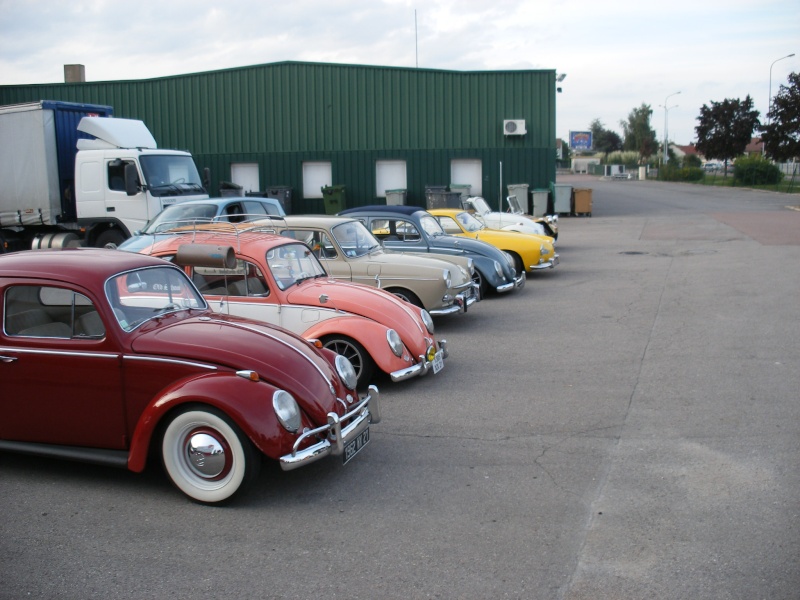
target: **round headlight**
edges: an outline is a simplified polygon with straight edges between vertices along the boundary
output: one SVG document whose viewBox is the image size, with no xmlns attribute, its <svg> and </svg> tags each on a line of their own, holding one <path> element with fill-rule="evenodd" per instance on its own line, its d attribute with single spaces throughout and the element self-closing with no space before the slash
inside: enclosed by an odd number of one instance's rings
<svg viewBox="0 0 800 600">
<path fill-rule="evenodd" d="M 495 270 L 498 275 L 499 276 L 503 276 L 503 272 L 502 267 L 498 261 L 494 261 L 494 266 Z"/>
<path fill-rule="evenodd" d="M 432 318 L 428 311 L 422 308 L 421 313 L 421 317 L 426 328 L 430 334 L 434 334 L 434 323 Z"/>
<path fill-rule="evenodd" d="M 273 395 L 273 408 L 280 423 L 286 430 L 292 433 L 299 431 L 301 425 L 300 410 L 295 400 L 291 394 L 283 390 L 276 390 Z"/>
<path fill-rule="evenodd" d="M 344 385 L 349 389 L 355 389 L 357 384 L 357 376 L 354 368 L 351 362 L 345 357 L 341 355 L 337 355 L 335 359 L 335 364 L 337 372 Z"/>
<path fill-rule="evenodd" d="M 549 250 L 543 243 L 540 247 L 540 254 L 543 256 L 545 256 L 549 254 Z"/>
<path fill-rule="evenodd" d="M 474 265 L 474 261 L 471 257 L 468 260 L 468 270 L 471 277 L 474 273 L 475 268 Z"/>
<path fill-rule="evenodd" d="M 393 329 L 387 329 L 387 341 L 392 351 L 396 356 L 401 357 L 403 352 L 403 344 L 401 339 L 398 333 Z"/>
<path fill-rule="evenodd" d="M 452 283 L 451 276 L 449 269 L 444 269 L 443 272 L 443 279 L 446 284 L 446 288 L 450 288 Z"/>
</svg>

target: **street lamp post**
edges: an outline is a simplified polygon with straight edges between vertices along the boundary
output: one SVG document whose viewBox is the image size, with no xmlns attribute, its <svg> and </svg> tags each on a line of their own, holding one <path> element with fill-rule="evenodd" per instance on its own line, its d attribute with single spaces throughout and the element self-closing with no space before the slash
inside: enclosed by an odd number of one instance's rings
<svg viewBox="0 0 800 600">
<path fill-rule="evenodd" d="M 771 82 L 772 80 L 772 68 L 774 65 L 776 63 L 787 58 L 793 57 L 796 55 L 793 53 L 775 60 L 771 64 L 769 74 L 769 85 L 768 108 L 767 115 L 768 123 L 771 123 L 771 118 L 770 116 L 772 105 Z"/>
<path fill-rule="evenodd" d="M 678 106 L 668 107 L 667 102 L 668 98 L 681 93 L 682 92 L 678 91 L 672 94 L 671 94 L 666 97 L 663 105 L 662 105 L 665 110 L 664 135 L 663 158 L 663 163 L 665 166 L 668 162 L 668 109 Z"/>
</svg>

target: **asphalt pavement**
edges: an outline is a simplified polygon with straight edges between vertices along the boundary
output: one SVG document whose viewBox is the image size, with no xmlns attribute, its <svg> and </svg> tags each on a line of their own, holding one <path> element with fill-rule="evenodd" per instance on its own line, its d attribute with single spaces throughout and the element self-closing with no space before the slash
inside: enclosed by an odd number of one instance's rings
<svg viewBox="0 0 800 600">
<path fill-rule="evenodd" d="M 107 468 L 4 454 L 0 455 L 0 598 L 251 598 L 640 600 L 645 599 L 800 599 L 800 222 L 800 196 L 644 181 L 605 181 L 589 176 L 570 176 L 559 181 L 592 190 L 592 216 L 561 218 L 558 268 L 530 275 L 524 289 L 484 300 L 466 314 L 437 320 L 437 334 L 448 339 L 451 354 L 440 374 L 395 385 L 382 379 L 383 421 L 371 427 L 371 443 L 346 467 L 330 459 L 287 474 L 268 464 L 250 494 L 227 507 L 213 508 L 192 504 L 172 488 L 156 464 L 140 475 Z"/>
</svg>

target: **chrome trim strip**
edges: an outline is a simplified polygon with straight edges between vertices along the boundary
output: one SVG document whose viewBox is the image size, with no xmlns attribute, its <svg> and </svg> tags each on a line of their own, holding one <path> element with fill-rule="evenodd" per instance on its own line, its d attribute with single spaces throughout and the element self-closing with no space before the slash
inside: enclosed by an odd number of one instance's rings
<svg viewBox="0 0 800 600">
<path fill-rule="evenodd" d="M 218 370 L 217 366 L 186 360 L 174 359 L 159 357 L 144 356 L 122 355 L 123 360 L 129 360 L 149 362 L 157 362 L 184 365 L 207 369 L 214 371 Z"/>
<path fill-rule="evenodd" d="M 0 352 L 13 352 L 21 354 L 53 355 L 74 356 L 78 356 L 94 358 L 108 358 L 115 359 L 119 357 L 119 353 L 102 353 L 94 352 L 72 351 L 59 350 L 22 348 L 0 347 Z"/>
</svg>

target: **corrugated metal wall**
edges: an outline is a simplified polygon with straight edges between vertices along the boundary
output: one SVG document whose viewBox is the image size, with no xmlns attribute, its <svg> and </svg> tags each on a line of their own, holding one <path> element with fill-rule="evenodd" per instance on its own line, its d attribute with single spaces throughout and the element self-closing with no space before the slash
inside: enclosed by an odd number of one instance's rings
<svg viewBox="0 0 800 600">
<path fill-rule="evenodd" d="M 285 62 L 148 80 L 48 85 L 0 86 L 0 105 L 44 99 L 113 105 L 116 116 L 141 119 L 148 125 L 161 147 L 188 149 L 194 154 L 199 168 L 211 167 L 214 181 L 229 180 L 231 162 L 258 162 L 262 187 L 287 184 L 294 189 L 294 213 L 321 210 L 321 200 L 303 200 L 302 167 L 303 160 L 331 160 L 334 183 L 347 185 L 348 206 L 375 202 L 375 160 L 406 159 L 410 202 L 424 204 L 424 185 L 449 183 L 451 158 L 481 159 L 483 167 L 483 193 L 497 205 L 501 178 L 504 183 L 527 183 L 532 187 L 546 187 L 555 177 L 555 71 L 462 72 L 367 66 Z M 503 119 L 526 119 L 526 136 L 503 136 Z"/>
</svg>

